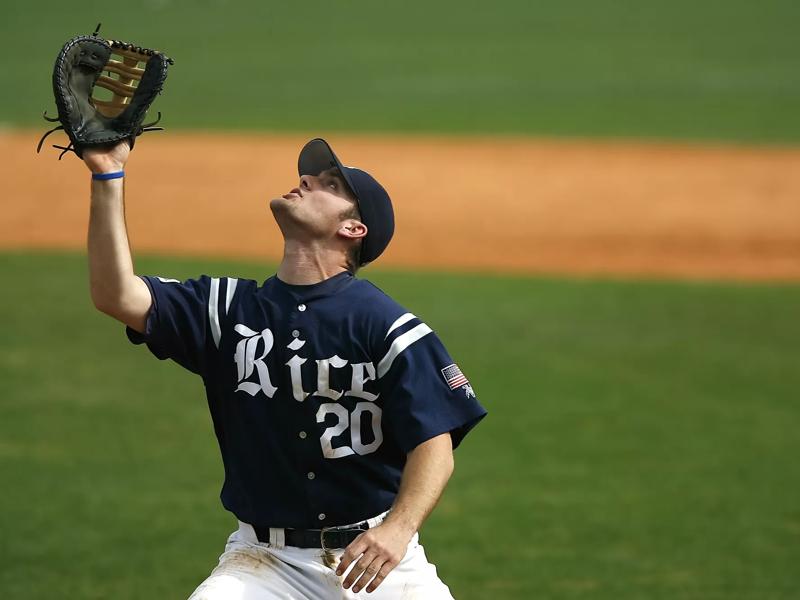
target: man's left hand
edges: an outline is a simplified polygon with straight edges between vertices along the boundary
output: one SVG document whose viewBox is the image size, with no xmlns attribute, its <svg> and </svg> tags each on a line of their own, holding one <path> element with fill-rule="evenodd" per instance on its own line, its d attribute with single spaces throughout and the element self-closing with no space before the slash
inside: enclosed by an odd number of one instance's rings
<svg viewBox="0 0 800 600">
<path fill-rule="evenodd" d="M 347 589 L 352 585 L 352 592 L 357 593 L 366 586 L 366 592 L 371 592 L 375 590 L 392 570 L 397 566 L 406 554 L 408 544 L 413 536 L 414 532 L 409 532 L 398 524 L 389 522 L 384 523 L 361 534 L 346 548 L 335 574 L 340 576 L 345 573 L 350 565 L 355 563 L 343 582 L 343 588 Z"/>
</svg>

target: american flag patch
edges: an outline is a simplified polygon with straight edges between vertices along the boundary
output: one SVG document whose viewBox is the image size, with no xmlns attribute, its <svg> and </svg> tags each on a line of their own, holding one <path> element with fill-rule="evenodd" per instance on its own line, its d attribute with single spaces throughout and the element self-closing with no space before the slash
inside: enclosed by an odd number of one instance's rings
<svg viewBox="0 0 800 600">
<path fill-rule="evenodd" d="M 450 388 L 452 390 L 456 388 L 469 383 L 465 375 L 461 371 L 459 367 L 455 364 L 452 364 L 440 370 L 446 382 Z"/>
</svg>

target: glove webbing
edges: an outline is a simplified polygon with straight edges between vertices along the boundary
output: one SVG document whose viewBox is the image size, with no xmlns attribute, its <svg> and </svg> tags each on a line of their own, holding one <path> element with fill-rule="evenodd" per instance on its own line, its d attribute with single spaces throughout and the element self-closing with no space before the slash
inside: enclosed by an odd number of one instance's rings
<svg viewBox="0 0 800 600">
<path fill-rule="evenodd" d="M 118 116 L 126 107 L 144 73 L 144 68 L 139 67 L 139 63 L 146 63 L 157 51 L 114 40 L 107 40 L 108 44 L 113 48 L 113 53 L 121 57 L 123 61 L 109 59 L 104 68 L 108 75 L 101 75 L 94 84 L 112 92 L 112 100 L 102 100 L 95 98 L 93 92 L 91 100 L 99 112 L 105 116 L 111 118 Z M 168 63 L 173 64 L 172 59 L 167 58 Z M 156 122 L 143 126 L 148 128 Z M 109 76 L 113 73 L 117 75 L 116 78 Z"/>
</svg>

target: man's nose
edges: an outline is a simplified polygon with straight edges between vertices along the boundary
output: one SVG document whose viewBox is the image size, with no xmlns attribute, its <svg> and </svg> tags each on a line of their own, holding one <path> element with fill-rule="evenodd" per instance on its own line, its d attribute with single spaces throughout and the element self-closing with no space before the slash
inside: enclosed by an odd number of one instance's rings
<svg viewBox="0 0 800 600">
<path fill-rule="evenodd" d="M 300 178 L 300 188 L 304 190 L 312 190 L 316 184 L 318 178 L 310 175 L 302 175 Z"/>
</svg>

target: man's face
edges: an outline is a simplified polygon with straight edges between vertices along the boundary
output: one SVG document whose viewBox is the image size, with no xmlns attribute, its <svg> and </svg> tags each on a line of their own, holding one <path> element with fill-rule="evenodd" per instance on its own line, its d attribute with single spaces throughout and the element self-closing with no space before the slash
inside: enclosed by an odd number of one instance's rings
<svg viewBox="0 0 800 600">
<path fill-rule="evenodd" d="M 323 172 L 319 176 L 305 175 L 300 177 L 299 186 L 280 197 L 272 199 L 269 206 L 285 238 L 304 239 L 323 239 L 335 237 L 344 220 L 341 216 L 350 211 L 356 202 L 344 180 L 337 169 L 333 168 Z"/>
</svg>

